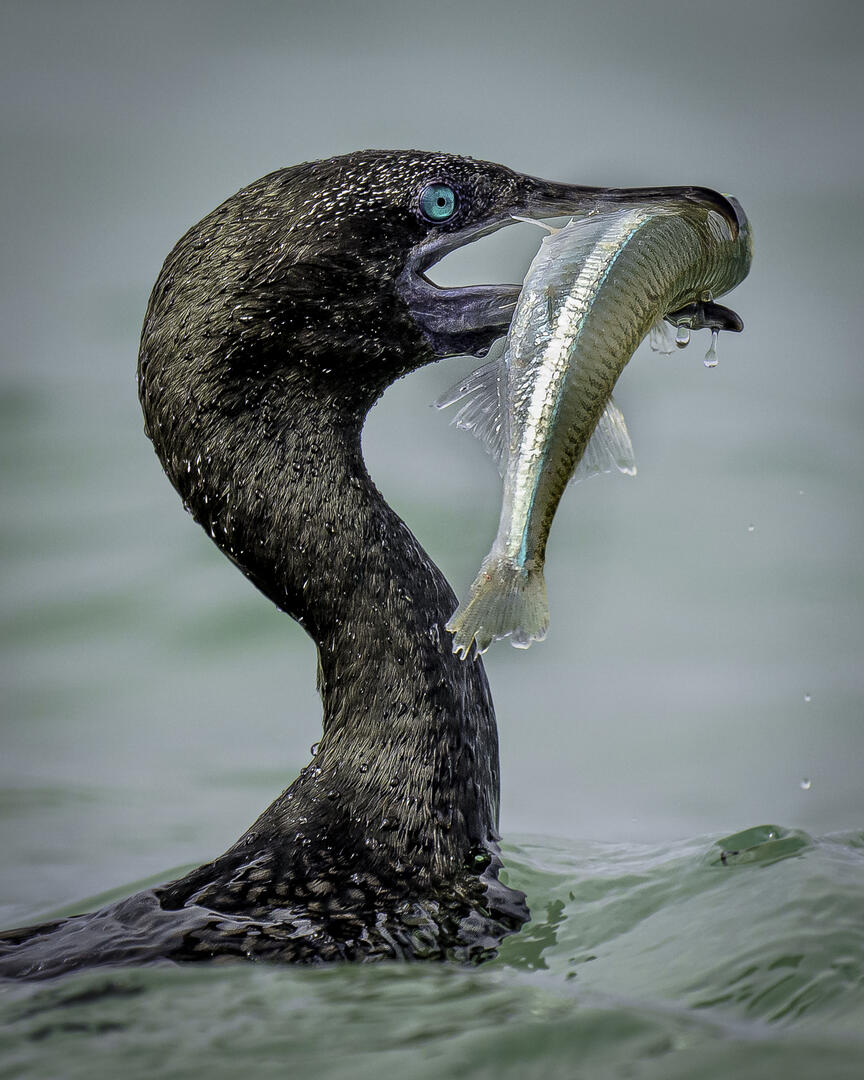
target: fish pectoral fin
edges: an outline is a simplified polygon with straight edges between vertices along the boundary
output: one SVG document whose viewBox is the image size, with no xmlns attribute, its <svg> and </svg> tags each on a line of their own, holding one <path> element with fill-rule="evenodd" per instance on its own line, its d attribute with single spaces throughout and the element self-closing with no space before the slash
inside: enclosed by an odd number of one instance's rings
<svg viewBox="0 0 864 1080">
<path fill-rule="evenodd" d="M 617 470 L 628 475 L 635 475 L 637 471 L 632 444 L 623 415 L 611 396 L 606 407 L 571 478 L 571 483 L 575 483 L 600 473 L 607 473 Z"/>
<path fill-rule="evenodd" d="M 492 359 L 452 386 L 434 402 L 435 407 L 441 409 L 457 403 L 462 404 L 450 423 L 474 435 L 496 461 L 501 472 L 506 454 L 507 435 L 506 426 L 507 371 L 503 356 L 504 346 L 503 338 L 500 345 L 495 345 L 490 352 Z"/>
<path fill-rule="evenodd" d="M 676 351 L 676 327 L 667 322 L 664 316 L 660 316 L 651 327 L 648 334 L 648 342 L 652 351 L 665 355 L 669 355 Z"/>
</svg>

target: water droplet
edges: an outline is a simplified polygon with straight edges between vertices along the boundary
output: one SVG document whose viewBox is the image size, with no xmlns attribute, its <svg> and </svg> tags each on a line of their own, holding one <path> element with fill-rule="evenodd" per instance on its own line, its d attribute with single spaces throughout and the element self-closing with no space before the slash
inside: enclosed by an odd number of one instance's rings
<svg viewBox="0 0 864 1080">
<path fill-rule="evenodd" d="M 310 748 L 310 752 L 313 757 L 317 755 L 320 744 L 320 742 L 314 742 Z"/>
<path fill-rule="evenodd" d="M 749 524 L 747 528 L 747 532 L 751 533 L 755 532 L 756 528 L 757 527 L 753 524 Z"/>
<path fill-rule="evenodd" d="M 677 330 L 675 341 L 676 346 L 680 349 L 686 348 L 690 341 L 690 327 L 684 324 L 679 324 Z"/>
<path fill-rule="evenodd" d="M 805 703 L 810 703 L 812 699 L 810 693 L 805 693 L 804 695 L 804 699 Z"/>
<path fill-rule="evenodd" d="M 705 367 L 710 368 L 716 367 L 718 363 L 717 348 L 717 343 L 719 335 L 719 331 L 714 328 L 711 332 L 711 342 L 704 358 L 704 363 Z"/>
<path fill-rule="evenodd" d="M 811 779 L 808 777 L 803 777 L 800 783 L 800 788 L 805 791 L 809 791 L 811 789 L 812 783 Z"/>
</svg>

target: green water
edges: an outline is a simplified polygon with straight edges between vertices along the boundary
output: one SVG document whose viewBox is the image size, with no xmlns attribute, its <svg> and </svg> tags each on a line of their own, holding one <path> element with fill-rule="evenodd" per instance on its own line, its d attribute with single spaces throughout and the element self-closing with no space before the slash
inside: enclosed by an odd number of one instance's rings
<svg viewBox="0 0 864 1080">
<path fill-rule="evenodd" d="M 321 1078 L 437 1077 L 718 1077 L 860 1077 L 864 1058 L 864 920 L 864 832 L 818 838 L 776 827 L 756 827 L 730 837 L 655 846 L 564 842 L 530 837 L 506 846 L 509 881 L 527 892 L 534 916 L 531 925 L 505 943 L 497 960 L 480 969 L 401 964 L 309 970 L 235 964 L 105 971 L 69 977 L 54 984 L 2 988 L 4 1070 L 0 1075 L 27 1078 L 236 1076 L 241 1070 L 259 1078 L 310 1074 Z"/>
</svg>

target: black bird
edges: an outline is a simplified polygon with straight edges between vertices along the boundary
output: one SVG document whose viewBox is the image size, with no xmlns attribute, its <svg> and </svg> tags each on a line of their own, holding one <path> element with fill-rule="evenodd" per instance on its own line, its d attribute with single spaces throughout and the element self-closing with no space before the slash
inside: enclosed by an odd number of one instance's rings
<svg viewBox="0 0 864 1080">
<path fill-rule="evenodd" d="M 441 289 L 423 273 L 448 252 L 510 223 L 514 214 L 541 217 L 586 210 L 598 203 L 680 195 L 730 207 L 721 197 L 703 189 L 609 190 L 548 183 L 493 164 L 441 153 L 365 151 L 279 170 L 244 188 L 191 228 L 170 253 L 154 286 L 140 341 L 139 388 L 148 436 L 187 509 L 221 549 L 266 596 L 300 623 L 317 644 L 324 731 L 312 763 L 225 854 L 178 880 L 96 912 L 0 936 L 0 972 L 39 978 L 97 964 L 238 957 L 304 962 L 402 957 L 481 961 L 529 917 L 523 896 L 497 881 L 499 777 L 496 720 L 482 663 L 458 660 L 444 627 L 457 602 L 445 579 L 373 485 L 361 455 L 361 428 L 371 406 L 395 379 L 442 356 L 484 353 L 507 329 L 520 288 L 508 284 Z"/>
</svg>

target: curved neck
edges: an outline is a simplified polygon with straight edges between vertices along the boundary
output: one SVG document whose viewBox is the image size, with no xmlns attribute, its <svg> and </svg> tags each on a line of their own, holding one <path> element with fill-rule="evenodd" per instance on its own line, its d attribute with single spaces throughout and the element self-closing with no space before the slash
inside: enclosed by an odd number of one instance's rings
<svg viewBox="0 0 864 1080">
<path fill-rule="evenodd" d="M 180 393 L 185 408 L 155 379 L 148 379 L 142 363 L 142 396 L 151 436 L 169 476 L 188 507 L 218 545 L 268 597 L 302 624 L 318 646 L 324 732 L 313 762 L 238 843 L 247 845 L 266 838 L 328 850 L 345 863 L 402 870 L 422 879 L 449 877 L 473 849 L 496 839 L 498 804 L 498 748 L 494 713 L 482 664 L 455 658 L 445 625 L 457 602 L 444 577 L 370 480 L 361 454 L 361 428 L 371 401 L 359 402 L 315 384 L 308 373 L 295 370 L 271 375 L 251 399 L 247 392 L 241 403 L 225 395 L 209 409 L 187 407 L 195 388 Z"/>
</svg>

